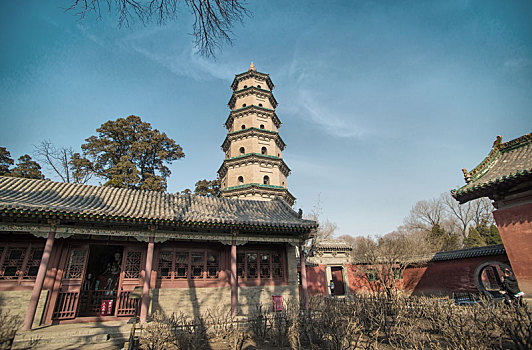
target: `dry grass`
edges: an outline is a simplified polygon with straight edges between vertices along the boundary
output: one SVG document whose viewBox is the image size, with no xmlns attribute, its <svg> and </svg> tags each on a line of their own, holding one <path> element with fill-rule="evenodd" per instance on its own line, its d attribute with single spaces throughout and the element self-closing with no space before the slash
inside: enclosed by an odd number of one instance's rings
<svg viewBox="0 0 532 350">
<path fill-rule="evenodd" d="M 309 310 L 301 310 L 296 302 L 287 302 L 283 311 L 274 313 L 260 306 L 244 321 L 237 322 L 228 311 L 210 312 L 197 319 L 190 319 L 182 315 L 167 318 L 157 315 L 143 333 L 142 349 L 203 349 L 210 344 L 223 344 L 230 349 L 241 350 L 247 344 L 247 348 L 323 349 L 338 350 L 375 349 L 532 349 L 532 321 L 526 305 L 517 303 L 510 305 L 483 300 L 481 304 L 458 306 L 450 299 L 377 295 L 355 296 L 344 299 L 334 299 L 320 296 L 311 298 Z"/>
</svg>

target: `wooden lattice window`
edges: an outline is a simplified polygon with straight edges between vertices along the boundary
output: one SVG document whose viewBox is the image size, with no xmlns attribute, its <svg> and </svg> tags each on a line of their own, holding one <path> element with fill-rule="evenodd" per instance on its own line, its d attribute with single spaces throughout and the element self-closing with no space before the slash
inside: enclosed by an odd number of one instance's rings
<svg viewBox="0 0 532 350">
<path fill-rule="evenodd" d="M 173 267 L 172 268 L 173 252 L 171 251 L 162 251 L 159 253 L 158 270 L 158 278 L 165 279 L 171 279 L 172 275 Z"/>
<path fill-rule="evenodd" d="M 185 251 L 177 249 L 165 250 L 159 253 L 158 270 L 158 278 L 170 280 L 191 279 L 213 279 L 219 277 L 219 254 L 216 252 L 203 250 Z"/>
<path fill-rule="evenodd" d="M 0 272 L 0 278 L 6 280 L 12 280 L 17 279 L 22 274 L 25 257 L 27 253 L 28 247 L 9 247 L 6 252 L 6 254 Z"/>
<path fill-rule="evenodd" d="M 142 252 L 138 251 L 128 251 L 126 257 L 124 278 L 129 279 L 135 279 L 140 278 L 141 268 L 141 264 Z"/>
<path fill-rule="evenodd" d="M 20 281 L 23 279 L 30 280 L 35 279 L 38 272 L 43 251 L 42 244 L 30 243 L 26 245 L 16 244 L 10 245 L 10 244 L 0 247 L 0 280 Z"/>
<path fill-rule="evenodd" d="M 208 252 L 207 255 L 207 278 L 218 278 L 219 264 L 219 258 L 218 254 Z"/>
<path fill-rule="evenodd" d="M 205 261 L 205 255 L 203 252 L 199 253 L 193 252 L 191 255 L 191 278 L 196 278 L 194 279 L 203 278 L 203 274 Z"/>
<path fill-rule="evenodd" d="M 84 267 L 86 258 L 87 250 L 83 249 L 74 249 L 71 253 L 68 267 L 66 277 L 68 279 L 81 279 L 83 274 Z"/>
<path fill-rule="evenodd" d="M 260 256 L 260 277 L 263 278 L 269 278 L 270 276 L 270 254 L 266 253 L 261 253 Z"/>
<path fill-rule="evenodd" d="M 272 255 L 272 266 L 273 278 L 282 278 L 284 269 L 283 268 L 282 258 L 281 254 L 275 253 L 273 254 Z"/>
<path fill-rule="evenodd" d="M 244 253 L 237 253 L 237 276 L 240 277 L 245 277 L 244 270 L 245 272 L 245 257 Z"/>
<path fill-rule="evenodd" d="M 188 277 L 189 255 L 188 253 L 182 252 L 178 252 L 176 253 L 175 264 L 175 278 L 178 279 L 185 279 Z"/>
<path fill-rule="evenodd" d="M 27 261 L 26 266 L 24 270 L 24 274 L 23 278 L 26 279 L 35 279 L 37 275 L 40 264 L 41 258 L 42 260 L 43 249 L 41 248 L 32 248 L 30 252 L 29 257 Z"/>
<path fill-rule="evenodd" d="M 258 278 L 257 253 L 247 253 L 246 255 L 247 269 L 247 275 L 246 273 L 247 278 Z"/>
<path fill-rule="evenodd" d="M 278 279 L 284 277 L 284 262 L 282 253 L 265 250 L 244 250 L 237 253 L 237 277 L 245 279 Z"/>
</svg>

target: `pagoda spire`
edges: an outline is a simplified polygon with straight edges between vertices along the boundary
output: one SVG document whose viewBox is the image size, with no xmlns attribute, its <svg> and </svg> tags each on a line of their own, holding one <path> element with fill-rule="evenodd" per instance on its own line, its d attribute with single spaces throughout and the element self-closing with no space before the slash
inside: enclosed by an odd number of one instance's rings
<svg viewBox="0 0 532 350">
<path fill-rule="evenodd" d="M 292 205 L 295 199 L 287 189 L 287 178 L 290 174 L 290 170 L 282 158 L 285 145 L 278 132 L 281 122 L 275 112 L 277 102 L 272 92 L 274 86 L 268 74 L 257 72 L 252 61 L 248 71 L 236 75 L 231 86 L 233 93 L 228 104 L 231 111 L 225 124 L 228 133 L 221 147 L 226 156 L 218 172 L 221 182 L 221 193 L 223 197 L 248 199 L 253 200 L 270 200 L 277 197 L 284 199 L 288 204 Z"/>
</svg>

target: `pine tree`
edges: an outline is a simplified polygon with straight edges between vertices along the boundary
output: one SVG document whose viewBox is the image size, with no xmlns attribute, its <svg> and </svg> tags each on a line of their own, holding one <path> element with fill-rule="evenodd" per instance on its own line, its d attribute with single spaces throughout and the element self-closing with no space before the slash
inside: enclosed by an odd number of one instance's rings
<svg viewBox="0 0 532 350">
<path fill-rule="evenodd" d="M 85 154 L 92 162 L 90 169 L 98 176 L 107 180 L 104 185 L 114 187 L 144 189 L 159 191 L 165 191 L 167 184 L 166 179 L 171 173 L 170 169 L 165 165 L 185 156 L 182 147 L 164 133 L 152 128 L 150 123 L 143 122 L 140 117 L 132 115 L 126 118 L 120 118 L 115 121 L 109 121 L 103 124 L 97 129 L 98 135 L 87 138 L 86 143 L 81 146 Z"/>
<path fill-rule="evenodd" d="M 41 172 L 41 166 L 28 155 L 27 154 L 22 156 L 18 159 L 17 164 L 11 171 L 11 176 L 18 177 L 34 179 L 45 179 L 44 175 Z"/>
<path fill-rule="evenodd" d="M 9 167 L 14 164 L 14 162 L 9 151 L 4 147 L 0 147 L 0 175 L 4 176 L 8 176 L 11 173 Z"/>
<path fill-rule="evenodd" d="M 499 231 L 496 225 L 491 225 L 489 229 L 489 232 L 486 238 L 485 239 L 487 244 L 490 245 L 502 244 L 502 239 L 501 239 Z"/>
<path fill-rule="evenodd" d="M 485 240 L 482 238 L 479 232 L 476 227 L 470 227 L 468 235 L 466 239 L 464 239 L 464 247 L 467 248 L 485 246 L 486 244 Z"/>
</svg>

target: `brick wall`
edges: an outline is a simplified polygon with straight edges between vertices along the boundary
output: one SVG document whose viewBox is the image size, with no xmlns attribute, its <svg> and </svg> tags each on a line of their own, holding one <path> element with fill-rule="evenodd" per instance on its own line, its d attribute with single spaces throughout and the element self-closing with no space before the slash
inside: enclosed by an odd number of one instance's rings
<svg viewBox="0 0 532 350">
<path fill-rule="evenodd" d="M 28 306 L 32 292 L 31 290 L 22 290 L 20 291 L 0 291 L 0 312 L 4 313 L 8 312 L 12 315 L 18 316 L 20 320 L 20 325 L 22 325 Z M 39 301 L 34 320 L 33 327 L 39 326 L 43 315 L 44 308 L 48 294 L 48 290 L 42 290 Z"/>
<path fill-rule="evenodd" d="M 532 203 L 527 204 L 504 209 L 500 209 L 493 212 L 500 234 L 513 270 L 518 280 L 519 285 L 522 291 L 529 295 L 532 294 Z"/>
</svg>

